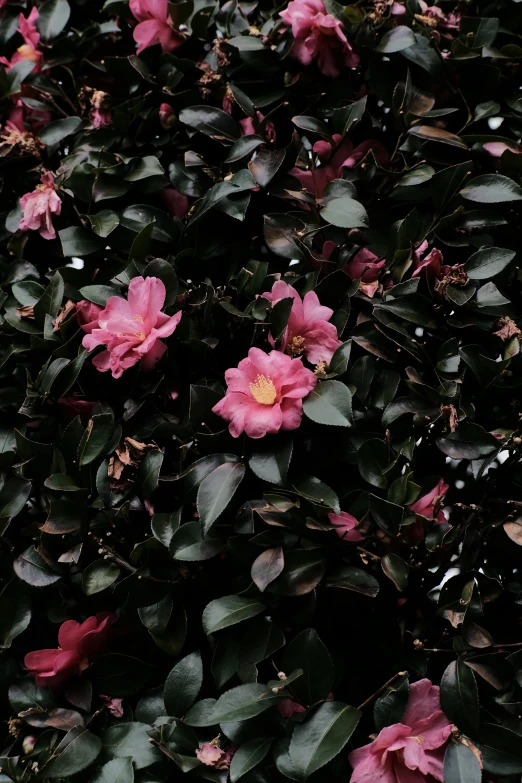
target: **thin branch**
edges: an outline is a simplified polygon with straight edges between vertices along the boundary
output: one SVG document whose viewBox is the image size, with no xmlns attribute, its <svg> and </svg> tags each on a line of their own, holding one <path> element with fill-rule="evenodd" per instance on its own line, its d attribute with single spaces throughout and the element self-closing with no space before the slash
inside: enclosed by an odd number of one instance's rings
<svg viewBox="0 0 522 783">
<path fill-rule="evenodd" d="M 382 686 L 360 705 L 356 709 L 361 710 L 370 703 L 377 697 L 382 694 L 391 683 L 395 681 L 398 677 L 402 676 L 407 673 L 405 671 L 401 671 L 392 676 L 386 683 Z"/>
</svg>

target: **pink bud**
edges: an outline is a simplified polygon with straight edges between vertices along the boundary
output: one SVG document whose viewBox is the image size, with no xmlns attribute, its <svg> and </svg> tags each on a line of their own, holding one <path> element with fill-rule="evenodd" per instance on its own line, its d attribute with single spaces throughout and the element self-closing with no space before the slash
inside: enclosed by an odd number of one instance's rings
<svg viewBox="0 0 522 783">
<path fill-rule="evenodd" d="M 161 126 L 166 130 L 172 128 L 176 121 L 176 117 L 173 109 L 170 105 L 166 103 L 161 103 L 159 110 L 159 118 Z"/>
</svg>

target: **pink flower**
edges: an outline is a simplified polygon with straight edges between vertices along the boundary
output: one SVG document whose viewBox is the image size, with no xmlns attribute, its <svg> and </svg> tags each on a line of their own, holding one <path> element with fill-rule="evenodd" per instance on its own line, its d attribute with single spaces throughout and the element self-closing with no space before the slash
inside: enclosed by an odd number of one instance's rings
<svg viewBox="0 0 522 783">
<path fill-rule="evenodd" d="M 115 718 L 122 718 L 124 713 L 122 703 L 123 700 L 120 698 L 115 698 L 108 696 L 100 694 L 100 698 L 104 705 L 108 710 Z"/>
<path fill-rule="evenodd" d="M 443 258 L 442 252 L 438 249 L 434 247 L 422 260 L 422 253 L 427 249 L 428 243 L 424 241 L 414 253 L 413 260 L 415 268 L 412 277 L 420 276 L 422 269 L 426 269 L 426 273 L 429 279 L 439 278 L 442 270 Z"/>
<path fill-rule="evenodd" d="M 341 511 L 339 515 L 332 512 L 328 514 L 328 519 L 336 528 L 336 532 L 341 539 L 350 542 L 359 542 L 364 540 L 364 535 L 359 531 L 355 530 L 359 522 L 357 519 L 347 512 Z"/>
<path fill-rule="evenodd" d="M 287 24 L 291 26 L 294 42 L 290 53 L 304 65 L 309 65 L 316 58 L 320 70 L 325 76 L 334 77 L 339 75 L 343 67 L 356 67 L 359 62 L 359 56 L 354 53 L 343 31 L 343 23 L 327 13 L 323 0 L 292 0 L 280 15 Z"/>
<path fill-rule="evenodd" d="M 515 154 L 520 154 L 522 150 L 515 142 L 508 144 L 504 142 L 488 142 L 483 145 L 483 149 L 490 155 L 495 158 L 500 158 L 505 151 L 508 150 Z"/>
<path fill-rule="evenodd" d="M 239 125 L 241 126 L 241 135 L 252 135 L 256 134 L 256 130 L 254 126 L 254 123 L 251 117 L 247 117 L 239 121 Z M 276 142 L 276 132 L 273 123 L 269 120 L 266 124 L 264 131 L 265 139 L 270 142 Z M 259 123 L 264 120 L 264 116 L 259 110 L 256 114 Z"/>
<path fill-rule="evenodd" d="M 429 680 L 423 679 L 410 686 L 408 705 L 401 722 L 384 728 L 373 742 L 350 753 L 349 759 L 354 771 L 351 778 L 351 783 L 425 783 L 443 780 L 443 763 L 445 746 L 453 727 L 441 710 L 438 686 L 433 686 Z"/>
<path fill-rule="evenodd" d="M 176 120 L 175 112 L 171 105 L 167 103 L 162 103 L 159 108 L 159 117 L 160 123 L 163 128 L 167 130 L 171 128 L 174 124 Z"/>
<path fill-rule="evenodd" d="M 94 128 L 109 127 L 112 123 L 112 112 L 110 104 L 110 97 L 107 93 L 100 90 L 94 90 L 91 99 L 91 109 L 89 113 L 89 117 Z"/>
<path fill-rule="evenodd" d="M 380 271 L 385 263 L 385 259 L 379 260 L 379 257 L 367 248 L 361 248 L 349 262 L 343 268 L 353 281 L 361 277 L 360 288 L 368 297 L 373 298 L 378 288 L 379 284 L 378 280 Z"/>
<path fill-rule="evenodd" d="M 304 713 L 307 708 L 300 704 L 289 698 L 280 702 L 275 706 L 280 715 L 285 719 L 291 717 L 297 713 Z"/>
<path fill-rule="evenodd" d="M 196 757 L 205 765 L 215 767 L 222 760 L 225 755 L 224 751 L 218 747 L 210 743 L 205 743 L 196 750 Z"/>
<path fill-rule="evenodd" d="M 181 318 L 181 311 L 170 317 L 161 312 L 166 296 L 165 284 L 159 279 L 154 277 L 135 277 L 130 282 L 127 300 L 117 296 L 109 297 L 105 307 L 98 315 L 98 325 L 83 337 L 82 345 L 90 351 L 101 345 L 106 345 L 108 349 L 94 357 L 93 363 L 100 372 L 112 371 L 113 378 L 119 378 L 125 370 L 131 367 L 141 360 L 143 369 L 150 371 L 167 349 L 160 338 L 170 336 L 176 328 Z"/>
<path fill-rule="evenodd" d="M 4 57 L 0 57 L 0 63 L 4 64 L 8 70 L 19 61 L 24 60 L 29 60 L 34 62 L 33 71 L 40 71 L 43 56 L 41 52 L 37 50 L 40 39 L 40 35 L 37 30 L 35 22 L 39 17 L 39 13 L 37 8 L 33 7 L 28 17 L 24 17 L 22 12 L 19 16 L 19 26 L 17 29 L 24 39 L 24 44 L 17 49 L 10 61 Z"/>
<path fill-rule="evenodd" d="M 281 430 L 294 430 L 300 426 L 302 415 L 302 400 L 316 385 L 317 379 L 313 372 L 305 368 L 299 358 L 293 359 L 280 351 L 272 351 L 268 354 L 257 348 L 250 348 L 247 357 L 240 362 L 237 368 L 228 369 L 225 373 L 225 378 L 228 388 L 225 396 L 214 406 L 213 411 L 229 422 L 229 431 L 233 437 L 238 437 L 243 431 L 251 438 L 263 438 L 267 433 L 274 434 Z"/>
<path fill-rule="evenodd" d="M 341 134 L 334 134 L 332 139 L 338 146 L 334 149 L 328 142 L 321 140 L 314 144 L 313 150 L 323 165 L 316 167 L 314 172 L 297 167 L 292 168 L 289 173 L 296 177 L 307 190 L 314 194 L 316 198 L 322 198 L 327 184 L 337 178 L 342 178 L 343 167 L 352 168 L 372 149 L 379 165 L 386 165 L 388 161 L 388 154 L 380 142 L 375 140 L 368 140 L 359 145 L 354 149 L 351 140 L 345 137 L 340 144 Z"/>
<path fill-rule="evenodd" d="M 410 510 L 421 516 L 431 520 L 434 519 L 436 524 L 440 524 L 447 521 L 445 516 L 442 510 L 439 506 L 441 500 L 445 495 L 450 487 L 441 478 L 437 485 L 428 493 L 410 505 Z M 438 513 L 435 514 L 436 508 Z"/>
<path fill-rule="evenodd" d="M 76 674 L 80 673 L 89 666 L 89 658 L 94 654 L 101 651 L 105 647 L 111 626 L 116 620 L 116 616 L 110 612 L 103 612 L 90 617 L 82 623 L 72 620 L 68 620 L 61 625 L 58 634 L 59 649 L 45 649 L 26 654 L 24 661 L 24 665 L 35 678 L 37 685 L 42 686 L 58 687 L 65 680 Z"/>
<path fill-rule="evenodd" d="M 52 214 L 60 215 L 62 203 L 56 192 L 53 174 L 45 171 L 41 176 L 41 184 L 37 186 L 35 190 L 22 196 L 20 203 L 23 212 L 23 216 L 19 224 L 19 230 L 38 230 L 41 236 L 46 239 L 53 239 L 57 236 L 52 221 Z"/>
<path fill-rule="evenodd" d="M 87 334 L 91 333 L 93 329 L 98 327 L 98 318 L 103 309 L 102 307 L 86 300 L 82 300 L 77 303 L 77 309 L 76 314 L 79 325 Z"/>
<path fill-rule="evenodd" d="M 156 44 L 160 44 L 163 52 L 170 52 L 181 45 L 185 38 L 174 26 L 168 12 L 168 0 L 130 0 L 129 5 L 131 11 L 139 23 L 133 31 L 133 38 L 138 45 L 137 52 L 138 56 L 145 49 Z"/>
<path fill-rule="evenodd" d="M 430 520 L 434 520 L 434 524 L 437 525 L 447 522 L 446 516 L 440 506 L 440 502 L 448 490 L 449 486 L 440 479 L 437 485 L 428 493 L 410 505 L 410 510 L 416 514 Z M 417 543 L 423 539 L 425 532 L 424 526 L 421 520 L 416 520 L 414 523 L 403 528 L 403 534 L 406 541 L 412 545 Z"/>
<path fill-rule="evenodd" d="M 175 189 L 171 187 L 167 187 L 160 190 L 160 195 L 169 213 L 177 218 L 182 219 L 187 213 L 189 204 L 188 202 L 188 198 L 180 193 Z"/>
<path fill-rule="evenodd" d="M 87 421 L 92 415 L 92 411 L 95 403 L 91 401 L 78 399 L 75 392 L 71 396 L 57 399 L 57 404 L 62 408 L 65 419 L 69 421 L 79 415 L 82 421 Z"/>
<path fill-rule="evenodd" d="M 322 306 L 315 292 L 309 291 L 302 300 L 296 289 L 282 281 L 276 281 L 273 286 L 271 292 L 265 292 L 262 296 L 274 305 L 283 298 L 292 297 L 293 301 L 287 327 L 284 333 L 280 349 L 294 356 L 302 353 L 313 364 L 317 364 L 322 361 L 329 362 L 334 352 L 342 344 L 338 337 L 336 327 L 328 321 L 334 313 L 330 308 Z M 269 338 L 271 345 L 276 344 L 271 336 Z"/>
</svg>

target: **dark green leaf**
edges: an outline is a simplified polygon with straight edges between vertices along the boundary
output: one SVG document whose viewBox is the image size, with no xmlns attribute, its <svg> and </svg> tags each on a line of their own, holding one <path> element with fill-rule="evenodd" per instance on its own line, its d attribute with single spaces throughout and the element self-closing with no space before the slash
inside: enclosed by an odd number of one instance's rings
<svg viewBox="0 0 522 783">
<path fill-rule="evenodd" d="M 200 652 L 194 652 L 179 661 L 170 672 L 165 683 L 164 698 L 166 710 L 170 716 L 181 717 L 185 714 L 195 701 L 201 688 L 203 677 L 203 667 Z"/>
<path fill-rule="evenodd" d="M 260 738 L 246 742 L 238 748 L 233 757 L 230 768 L 230 780 L 234 783 L 259 764 L 264 759 L 268 752 L 272 743 L 272 738 Z"/>
<path fill-rule="evenodd" d="M 464 266 L 464 270 L 470 279 L 476 280 L 489 279 L 498 274 L 506 268 L 517 254 L 513 251 L 501 248 L 489 247 L 480 249 L 470 257 Z"/>
<path fill-rule="evenodd" d="M 350 390 L 342 382 L 332 380 L 320 382 L 303 401 L 303 410 L 307 417 L 319 424 L 348 427 L 352 426 L 352 399 Z"/>
<path fill-rule="evenodd" d="M 479 704 L 477 688 L 473 671 L 459 658 L 448 665 L 442 678 L 440 695 L 442 708 L 449 720 L 455 723 L 462 732 L 473 738 L 477 736 L 479 724 Z"/>
<path fill-rule="evenodd" d="M 460 191 L 460 195 L 464 198 L 471 201 L 483 203 L 494 203 L 509 202 L 518 200 L 522 200 L 522 188 L 516 184 L 513 180 L 508 177 L 498 174 L 486 174 L 474 178 Z"/>
<path fill-rule="evenodd" d="M 237 595 L 229 595 L 211 601 L 206 607 L 203 613 L 202 619 L 203 629 L 207 635 L 213 634 L 217 631 L 240 622 L 257 615 L 265 610 L 264 604 L 255 598 L 244 597 Z"/>
<path fill-rule="evenodd" d="M 310 628 L 297 635 L 285 649 L 282 664 L 283 670 L 287 672 L 302 668 L 303 675 L 293 683 L 292 689 L 298 699 L 308 706 L 312 706 L 328 697 L 334 685 L 334 668 L 330 654 L 314 629 Z"/>
<path fill-rule="evenodd" d="M 306 780 L 310 775 L 333 759 L 344 747 L 350 738 L 359 721 L 361 714 L 358 710 L 341 702 L 333 702 L 322 704 L 307 721 L 295 727 L 288 752 L 298 780 Z"/>
<path fill-rule="evenodd" d="M 282 547 L 274 547 L 276 548 L 266 550 L 256 558 L 252 566 L 251 573 L 252 579 L 262 593 L 269 584 L 275 580 L 283 570 L 284 566 L 284 555 Z"/>
<path fill-rule="evenodd" d="M 197 498 L 197 505 L 203 532 L 205 536 L 213 524 L 226 508 L 230 502 L 245 474 L 245 466 L 241 463 L 226 462 L 215 469 L 203 479 L 199 487 Z"/>
<path fill-rule="evenodd" d="M 480 762 L 470 748 L 462 743 L 450 743 L 447 748 L 444 758 L 444 779 L 445 783 L 481 783 L 482 777 L 482 772 Z"/>
<path fill-rule="evenodd" d="M 346 197 L 331 199 L 326 207 L 321 210 L 321 216 L 324 221 L 332 225 L 344 228 L 366 228 L 370 225 L 368 215 L 364 207 L 356 200 Z"/>
</svg>

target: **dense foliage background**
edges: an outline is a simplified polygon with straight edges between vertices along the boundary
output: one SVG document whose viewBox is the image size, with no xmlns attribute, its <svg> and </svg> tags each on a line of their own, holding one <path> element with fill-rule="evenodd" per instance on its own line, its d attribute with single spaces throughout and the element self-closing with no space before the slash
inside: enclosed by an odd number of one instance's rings
<svg viewBox="0 0 522 783">
<path fill-rule="evenodd" d="M 0 280 L 1 284 L 0 495 L 2 742 L 0 782 L 57 779 L 103 783 L 180 780 L 185 774 L 213 781 L 280 783 L 289 780 L 478 783 L 520 781 L 522 770 L 522 489 L 520 411 L 521 274 L 518 263 L 522 194 L 521 3 L 508 0 L 361 2 L 345 6 L 331 0 L 294 0 L 290 3 L 141 0 L 45 0 L 37 6 L 0 0 Z M 365 774 L 359 750 L 379 734 L 383 749 L 402 732 L 398 747 Z M 428 720 L 418 729 L 411 713 L 420 700 Z"/>
</svg>

